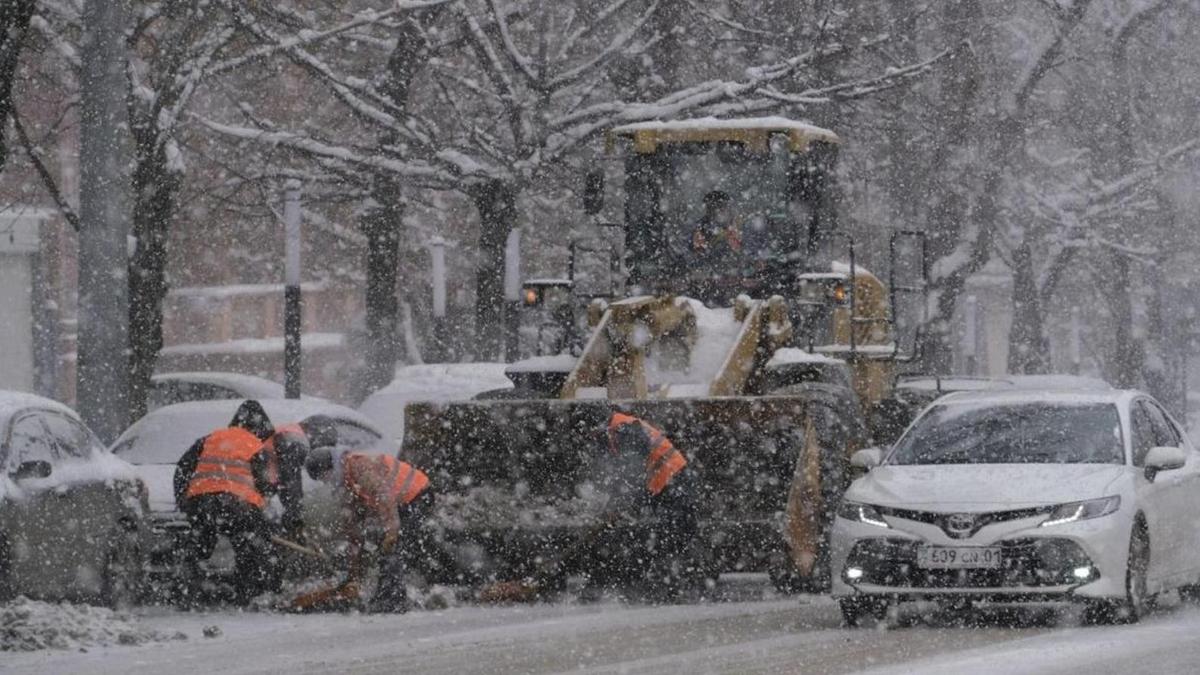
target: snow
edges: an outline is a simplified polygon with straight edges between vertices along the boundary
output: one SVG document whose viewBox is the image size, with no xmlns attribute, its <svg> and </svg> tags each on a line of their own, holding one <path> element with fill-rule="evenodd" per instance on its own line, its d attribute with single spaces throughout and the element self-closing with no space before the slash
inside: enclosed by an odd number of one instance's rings
<svg viewBox="0 0 1200 675">
<path fill-rule="evenodd" d="M 851 270 L 849 263 L 838 261 L 831 261 L 831 273 L 849 276 Z M 854 269 L 856 275 L 876 276 L 860 264 L 856 263 Z"/>
<path fill-rule="evenodd" d="M 102 482 L 110 484 L 119 481 L 133 482 L 139 477 L 135 469 L 129 462 L 115 456 L 103 448 L 98 448 L 87 457 L 56 461 L 53 465 L 51 474 L 44 478 L 27 478 L 20 481 L 20 490 L 35 493 L 53 490 L 62 491 L 72 487 Z"/>
<path fill-rule="evenodd" d="M 845 361 L 821 354 L 809 352 L 798 348 L 785 347 L 776 350 L 766 365 L 767 369 L 781 367 L 789 365 L 799 364 L 845 365 Z"/>
<path fill-rule="evenodd" d="M 452 530 L 475 529 L 505 529 L 517 527 L 527 530 L 539 526 L 586 526 L 599 517 L 608 498 L 606 493 L 594 490 L 581 490 L 576 499 L 558 500 L 528 494 L 518 485 L 516 490 L 487 486 L 475 487 L 463 492 L 446 492 L 438 495 L 435 504 L 435 521 Z"/>
<path fill-rule="evenodd" d="M 368 397 L 359 408 L 360 412 L 374 420 L 387 436 L 401 442 L 404 430 L 404 407 L 411 402 L 434 402 L 467 400 L 482 392 L 498 389 L 512 389 L 512 382 L 504 375 L 508 364 L 492 362 L 449 363 L 402 366 L 397 369 L 395 379 L 387 386 Z"/>
<path fill-rule="evenodd" d="M 233 284 L 214 286 L 197 286 L 173 288 L 168 293 L 169 297 L 209 300 L 222 299 L 243 296 L 277 295 L 282 296 L 284 292 L 284 284 Z M 316 292 L 326 290 L 329 285 L 323 281 L 302 282 L 300 286 L 302 292 Z"/>
<path fill-rule="evenodd" d="M 117 645 L 135 645 L 174 640 L 186 640 L 188 636 L 181 632 L 167 633 L 143 625 L 130 615 L 115 612 L 109 609 L 80 604 L 42 602 L 18 596 L 15 600 L 0 606 L 0 652 L 25 652 L 51 649 L 87 652 L 89 647 L 103 647 Z"/>
<path fill-rule="evenodd" d="M 512 373 L 545 372 L 571 372 L 578 362 L 578 358 L 570 354 L 558 354 L 560 355 L 539 356 L 521 360 L 508 365 L 505 370 Z"/>
<path fill-rule="evenodd" d="M 284 349 L 284 336 L 264 338 L 247 338 L 218 342 L 173 345 L 162 349 L 160 354 L 173 356 L 227 354 L 259 354 L 282 353 Z M 345 341 L 345 335 L 341 333 L 305 333 L 300 337 L 303 350 L 334 348 L 342 346 Z"/>
<path fill-rule="evenodd" d="M 669 386 L 669 396 L 686 396 L 707 395 L 707 390 L 730 352 L 743 326 L 742 322 L 734 321 L 733 307 L 709 308 L 699 301 L 691 298 L 680 298 L 679 302 L 686 303 L 696 318 L 696 340 L 692 346 L 689 360 L 685 370 L 681 371 L 666 368 L 653 350 L 646 357 L 646 376 L 648 385 L 655 387 Z M 696 393 L 701 385 L 705 388 L 703 394 Z"/>
<path fill-rule="evenodd" d="M 648 121 L 617 126 L 612 129 L 613 134 L 629 134 L 641 131 L 685 131 L 709 129 L 768 129 L 786 131 L 796 131 L 835 143 L 839 142 L 838 136 L 828 129 L 778 116 L 765 116 L 767 117 L 724 119 L 708 117 L 669 121 Z"/>
</svg>

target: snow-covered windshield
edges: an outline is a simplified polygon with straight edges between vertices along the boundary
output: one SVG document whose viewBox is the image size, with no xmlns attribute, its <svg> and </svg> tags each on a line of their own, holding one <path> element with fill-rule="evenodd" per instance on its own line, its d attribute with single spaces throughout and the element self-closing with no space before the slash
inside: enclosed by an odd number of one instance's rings
<svg viewBox="0 0 1200 675">
<path fill-rule="evenodd" d="M 909 465 L 922 464 L 1124 463 L 1121 427 L 1116 406 L 1110 403 L 1073 404 L 1053 404 L 1041 402 L 1010 405 L 979 405 L 948 404 L 936 406 L 920 418 L 900 440 L 888 460 L 889 464 Z"/>
</svg>

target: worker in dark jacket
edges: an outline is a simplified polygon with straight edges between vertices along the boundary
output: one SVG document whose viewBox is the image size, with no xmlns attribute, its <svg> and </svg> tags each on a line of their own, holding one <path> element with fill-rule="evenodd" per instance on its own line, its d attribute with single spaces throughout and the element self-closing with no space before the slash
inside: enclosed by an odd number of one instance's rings
<svg viewBox="0 0 1200 675">
<path fill-rule="evenodd" d="M 596 462 L 597 485 L 610 495 L 605 510 L 608 521 L 615 523 L 593 545 L 586 576 L 585 598 L 618 586 L 642 585 L 646 594 L 653 599 L 672 599 L 687 586 L 703 581 L 702 556 L 698 550 L 698 531 L 693 478 L 686 469 L 688 462 L 663 431 L 645 421 L 624 412 L 613 412 L 604 427 L 604 450 Z M 621 520 L 638 522 L 632 527 L 622 524 Z"/>
<path fill-rule="evenodd" d="M 349 542 L 347 578 L 338 585 L 302 596 L 293 602 L 293 609 L 307 610 L 353 605 L 358 601 L 362 582 L 374 557 L 379 566 L 379 584 L 366 609 L 373 612 L 402 612 L 407 610 L 406 568 L 425 534 L 424 523 L 433 510 L 433 498 L 427 474 L 410 464 L 389 456 L 362 452 L 349 452 L 337 456 L 324 447 L 311 453 L 306 466 L 312 479 L 334 484 L 343 506 L 343 533 Z"/>
<path fill-rule="evenodd" d="M 275 432 L 268 417 L 258 401 L 247 400 L 239 407 L 227 428 L 219 429 L 197 440 L 178 461 L 174 481 L 176 503 L 189 520 L 191 528 L 183 553 L 186 568 L 193 581 L 199 577 L 198 563 L 211 556 L 219 535 L 228 536 L 234 548 L 236 559 L 236 574 L 234 582 L 239 598 L 244 601 L 266 590 L 278 590 L 279 581 L 275 551 L 270 541 L 270 527 L 264 512 L 271 486 L 267 456 L 263 443 Z"/>
<path fill-rule="evenodd" d="M 281 521 L 284 537 L 302 545 L 305 541 L 302 509 L 303 503 L 302 471 L 310 451 L 315 448 L 333 448 L 337 443 L 337 429 L 333 419 L 323 415 L 313 415 L 295 424 L 286 424 L 275 428 L 272 434 L 264 443 L 267 461 L 267 474 L 270 492 L 278 496 L 283 509 Z"/>
</svg>

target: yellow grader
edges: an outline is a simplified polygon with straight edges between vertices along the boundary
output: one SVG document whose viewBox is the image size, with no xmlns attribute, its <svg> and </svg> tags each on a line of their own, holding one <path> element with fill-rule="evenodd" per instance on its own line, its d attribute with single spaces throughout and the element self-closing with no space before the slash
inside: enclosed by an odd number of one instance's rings
<svg viewBox="0 0 1200 675">
<path fill-rule="evenodd" d="M 438 480 L 447 536 L 479 545 L 506 576 L 525 574 L 540 555 L 572 545 L 594 514 L 588 479 L 593 459 L 603 452 L 595 424 L 617 405 L 665 430 L 685 455 L 697 479 L 703 537 L 718 571 L 768 571 L 778 586 L 820 589 L 826 584 L 825 538 L 838 499 L 848 481 L 848 456 L 870 442 L 869 413 L 889 393 L 900 354 L 893 336 L 895 295 L 879 278 L 855 264 L 853 242 L 837 229 L 835 167 L 839 138 L 828 130 L 781 118 L 646 123 L 615 128 L 608 133 L 610 152 L 623 151 L 625 171 L 623 288 L 604 297 L 583 297 L 578 304 L 587 324 L 572 353 L 514 363 L 508 372 L 516 388 L 488 400 L 407 406 L 403 454 Z M 689 240 L 706 195 L 716 189 L 729 195 L 742 237 L 739 252 L 716 267 L 690 260 Z M 603 180 L 593 175 L 586 181 L 585 210 L 596 214 L 602 201 Z M 849 255 L 846 262 L 833 261 L 838 250 Z M 527 293 L 538 301 L 545 285 Z"/>
</svg>

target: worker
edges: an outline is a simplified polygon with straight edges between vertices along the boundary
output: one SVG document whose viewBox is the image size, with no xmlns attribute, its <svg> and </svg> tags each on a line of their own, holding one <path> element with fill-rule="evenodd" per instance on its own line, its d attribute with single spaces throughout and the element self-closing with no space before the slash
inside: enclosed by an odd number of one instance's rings
<svg viewBox="0 0 1200 675">
<path fill-rule="evenodd" d="M 667 600 L 675 598 L 687 587 L 694 587 L 703 577 L 703 564 L 696 543 L 699 539 L 695 502 L 695 486 L 685 458 L 663 431 L 649 423 L 623 411 L 616 411 L 603 424 L 603 450 L 594 465 L 596 482 L 609 496 L 605 517 L 612 525 L 593 543 L 583 598 L 592 599 L 607 590 L 641 584 L 650 599 Z M 635 527 L 621 526 L 620 521 L 636 520 Z"/>
<path fill-rule="evenodd" d="M 228 427 L 214 431 L 195 441 L 177 463 L 174 479 L 175 501 L 190 523 L 190 532 L 182 551 L 187 575 L 194 581 L 199 577 L 199 563 L 211 556 L 219 535 L 227 536 L 234 548 L 236 569 L 234 583 L 238 599 L 244 602 L 264 591 L 278 590 L 280 580 L 276 567 L 276 553 L 270 541 L 270 527 L 265 515 L 266 493 L 270 488 L 264 443 L 275 431 L 261 403 L 247 399 L 238 408 Z"/>
<path fill-rule="evenodd" d="M 305 540 L 302 508 L 303 502 L 302 472 L 310 451 L 315 448 L 331 448 L 337 444 L 337 427 L 331 418 L 320 414 L 310 416 L 295 424 L 287 424 L 277 427 L 264 444 L 267 455 L 268 482 L 272 493 L 278 496 L 283 510 L 281 522 L 284 537 L 296 543 L 304 544 Z"/>
<path fill-rule="evenodd" d="M 379 560 L 379 583 L 375 593 L 366 609 L 372 612 L 402 612 L 408 609 L 405 579 L 407 559 L 414 549 L 410 544 L 422 536 L 424 522 L 433 510 L 433 493 L 429 489 L 429 478 L 424 472 L 408 463 L 389 456 L 362 452 L 349 452 L 337 456 L 326 448 L 318 448 L 310 454 L 306 467 L 311 479 L 334 484 L 344 508 L 343 533 L 349 543 L 347 577 L 341 584 L 298 598 L 294 604 L 295 609 L 314 609 L 323 604 L 350 603 L 356 601 L 368 567 L 368 546 L 373 548 Z M 402 533 L 406 538 L 405 545 L 399 545 Z"/>
<path fill-rule="evenodd" d="M 712 190 L 703 197 L 704 214 L 692 227 L 692 250 L 698 260 L 716 262 L 732 253 L 740 252 L 742 248 L 741 233 L 735 221 L 730 196 L 721 190 Z"/>
</svg>

